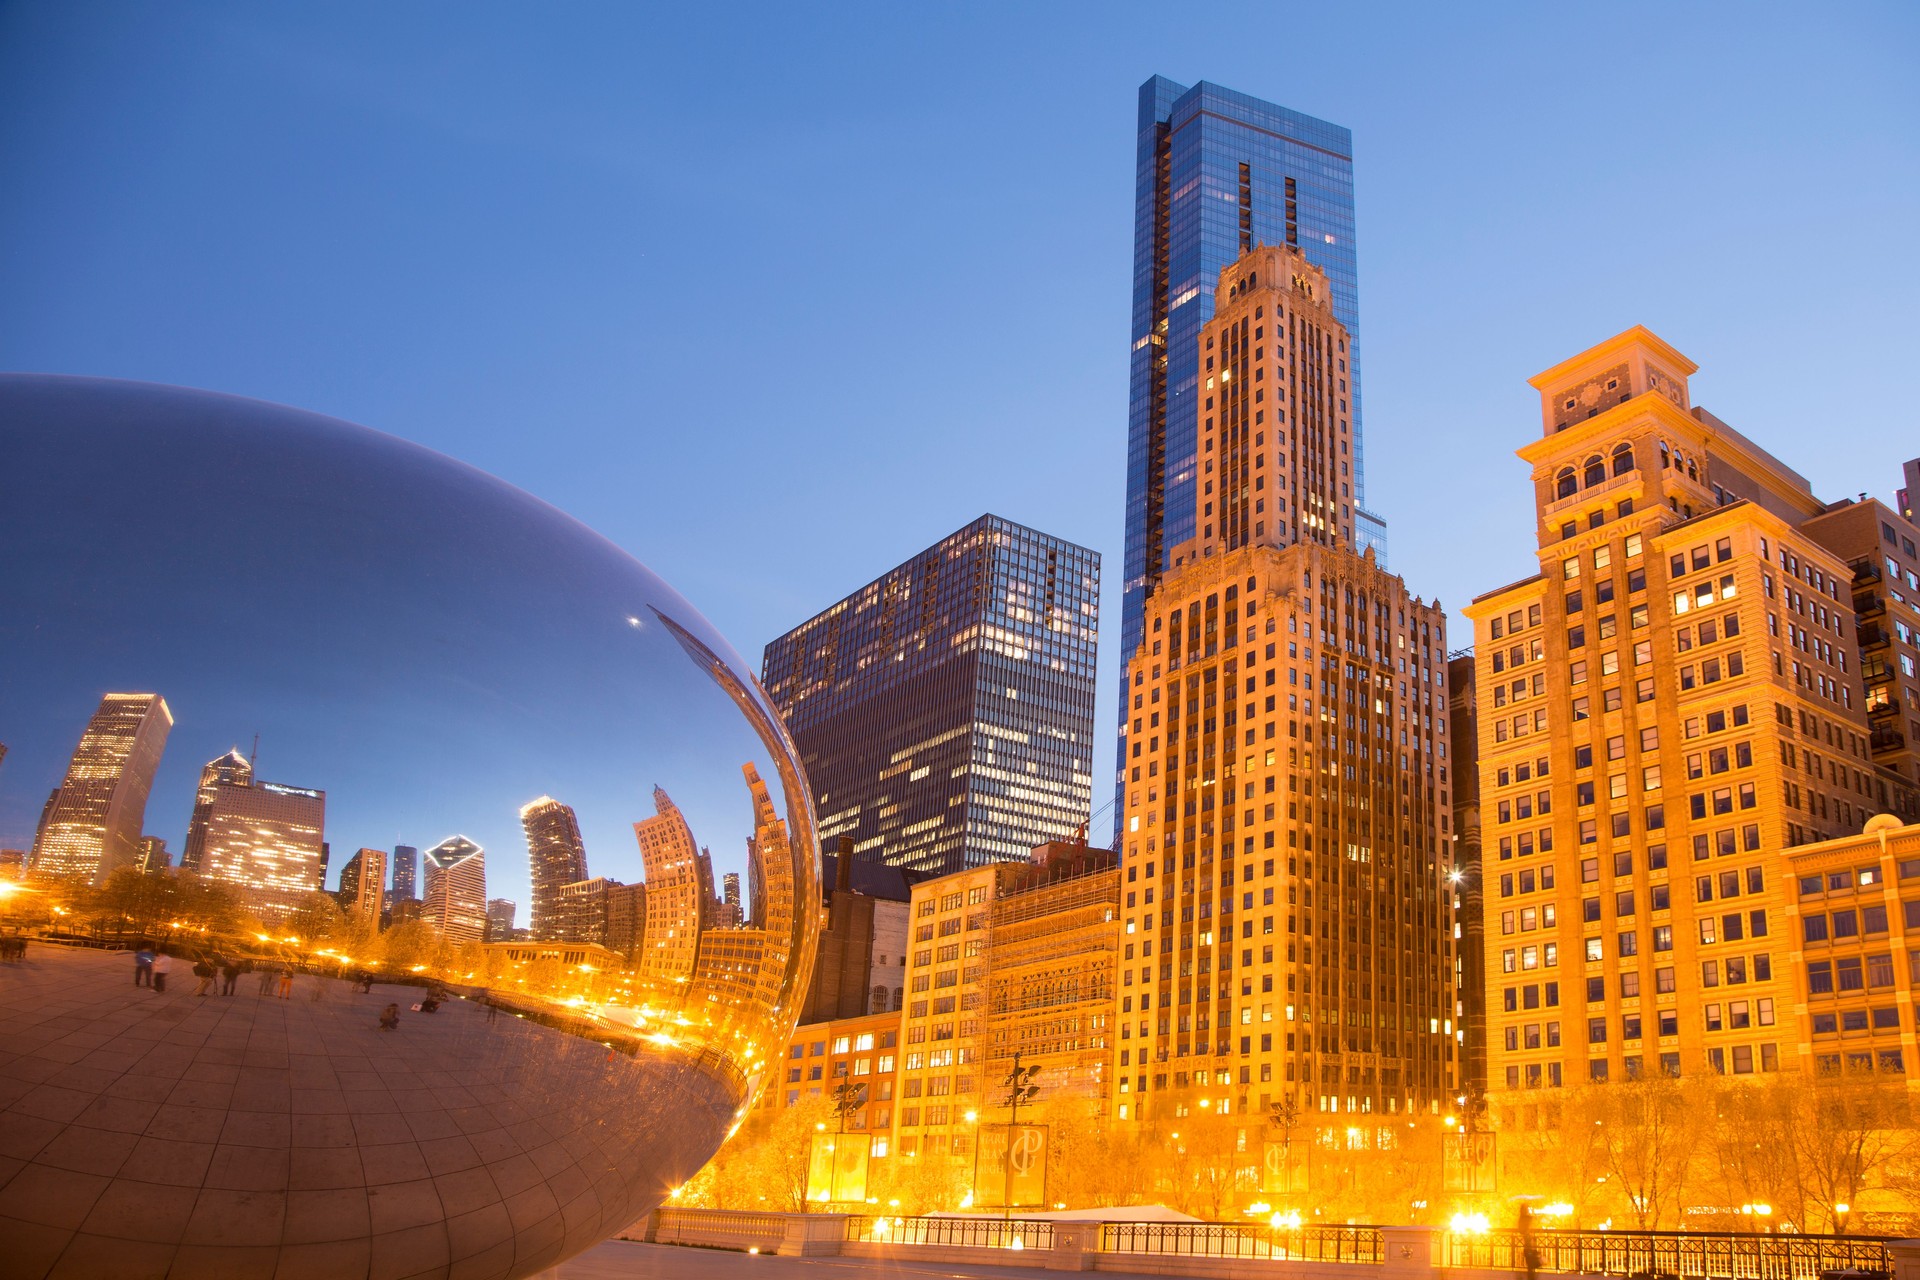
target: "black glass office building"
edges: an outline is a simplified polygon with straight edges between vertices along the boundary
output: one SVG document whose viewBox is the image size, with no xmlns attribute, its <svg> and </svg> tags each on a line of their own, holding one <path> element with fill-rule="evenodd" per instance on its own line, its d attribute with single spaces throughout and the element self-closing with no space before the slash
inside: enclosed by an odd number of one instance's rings
<svg viewBox="0 0 1920 1280">
<path fill-rule="evenodd" d="M 762 680 L 797 744 L 814 795 L 821 839 L 830 848 L 849 835 L 862 859 L 934 874 L 1029 857 L 1034 846 L 1071 837 L 1089 820 L 1100 560 L 1095 551 L 987 514 L 767 645 Z"/>
<path fill-rule="evenodd" d="M 1246 249 L 1260 244 L 1293 244 L 1329 276 L 1334 313 L 1348 331 L 1351 349 L 1351 494 L 1343 525 L 1355 549 L 1373 548 L 1384 563 L 1386 526 L 1364 506 L 1360 357 L 1351 133 L 1342 127 L 1203 81 L 1189 88 L 1157 75 L 1141 86 L 1138 107 L 1136 218 L 1123 597 L 1119 761 L 1122 778 L 1127 758 L 1128 662 L 1139 642 L 1146 600 L 1166 568 L 1172 549 L 1195 534 L 1197 341 L 1201 328 L 1212 316 L 1218 274 Z"/>
</svg>

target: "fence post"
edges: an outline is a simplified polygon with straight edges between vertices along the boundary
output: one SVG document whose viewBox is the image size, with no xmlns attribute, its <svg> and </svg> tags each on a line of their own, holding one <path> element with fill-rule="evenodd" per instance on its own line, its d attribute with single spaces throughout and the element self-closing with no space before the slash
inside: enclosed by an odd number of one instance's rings
<svg viewBox="0 0 1920 1280">
<path fill-rule="evenodd" d="M 1047 1269 L 1066 1271 L 1089 1271 L 1094 1269 L 1096 1255 L 1100 1252 L 1103 1228 L 1101 1223 L 1086 1221 L 1056 1221 L 1053 1225 L 1053 1247 L 1045 1263 Z"/>
<path fill-rule="evenodd" d="M 841 1252 L 845 1235 L 847 1215 L 838 1213 L 785 1214 L 783 1237 L 776 1251 L 779 1256 L 838 1256 Z"/>
<path fill-rule="evenodd" d="M 1920 1280 L 1920 1239 L 1889 1240 L 1886 1245 L 1892 1264 L 1893 1280 Z"/>
<path fill-rule="evenodd" d="M 1442 1233 L 1440 1229 L 1432 1226 L 1382 1226 L 1382 1280 L 1430 1280 L 1445 1267 L 1444 1259 L 1438 1256 Z"/>
</svg>

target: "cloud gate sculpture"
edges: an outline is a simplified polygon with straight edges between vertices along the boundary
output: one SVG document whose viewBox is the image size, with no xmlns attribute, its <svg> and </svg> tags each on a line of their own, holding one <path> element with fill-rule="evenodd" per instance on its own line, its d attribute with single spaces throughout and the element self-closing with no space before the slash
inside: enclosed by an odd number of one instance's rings
<svg viewBox="0 0 1920 1280">
<path fill-rule="evenodd" d="M 445 457 L 360 427 L 272 405 L 176 388 L 74 378 L 0 376 L 0 1276 L 531 1276 L 629 1225 L 710 1158 L 778 1061 L 812 962 L 818 877 L 813 813 L 791 743 L 747 665 L 679 595 L 627 554 L 531 496 Z M 632 478 L 639 503 L 676 481 L 661 473 Z"/>
</svg>

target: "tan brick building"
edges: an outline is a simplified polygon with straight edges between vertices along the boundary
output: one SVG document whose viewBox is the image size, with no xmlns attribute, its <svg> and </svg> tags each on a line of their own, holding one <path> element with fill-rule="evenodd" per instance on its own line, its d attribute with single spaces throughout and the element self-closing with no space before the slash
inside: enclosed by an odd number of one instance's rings
<svg viewBox="0 0 1920 1280">
<path fill-rule="evenodd" d="M 1221 273 L 1214 319 L 1203 329 L 1195 540 L 1174 551 L 1172 566 L 1147 601 L 1142 642 L 1132 657 L 1122 859 L 1122 947 L 1112 1115 L 1135 1123 L 1179 1115 L 1190 1104 L 1262 1124 L 1266 1108 L 1284 1099 L 1340 1128 L 1391 1129 L 1386 1117 L 1437 1111 L 1452 1097 L 1457 1063 L 1445 617 L 1368 556 L 1350 550 L 1346 335 L 1330 310 L 1327 279 L 1293 249 L 1260 247 Z"/>
<path fill-rule="evenodd" d="M 1655 1073 L 1772 1071 L 1791 1056 L 1788 894 L 1780 851 L 1858 830 L 1869 815 L 1898 803 L 1899 780 L 1872 762 L 1852 604 L 1852 567 L 1800 527 L 1825 509 L 1798 475 L 1688 399 L 1693 363 L 1647 330 L 1636 327 L 1533 378 L 1543 409 L 1542 437 L 1518 451 L 1534 470 L 1539 573 L 1473 602 L 1486 941 L 1489 1077 L 1500 1119 L 1526 1124 L 1543 1089 Z M 1736 988 L 1751 1012 L 1739 1026 L 1706 1012 Z"/>
</svg>

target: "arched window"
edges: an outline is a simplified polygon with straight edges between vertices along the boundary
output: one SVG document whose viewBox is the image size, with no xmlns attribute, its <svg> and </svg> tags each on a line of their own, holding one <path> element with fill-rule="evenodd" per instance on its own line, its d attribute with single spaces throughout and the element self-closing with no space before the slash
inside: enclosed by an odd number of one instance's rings
<svg viewBox="0 0 1920 1280">
<path fill-rule="evenodd" d="M 1689 457 L 1687 467 L 1687 472 L 1689 479 L 1697 480 L 1698 478 L 1695 460 Z"/>
<path fill-rule="evenodd" d="M 1577 478 L 1573 467 L 1565 467 L 1560 470 L 1557 476 L 1556 487 L 1556 498 L 1564 498 L 1572 496 L 1577 492 Z"/>
<path fill-rule="evenodd" d="M 1607 477 L 1605 464 L 1601 456 L 1595 455 L 1588 458 L 1584 464 L 1583 479 L 1583 487 L 1590 487 L 1603 484 Z"/>
<path fill-rule="evenodd" d="M 1661 463 L 1662 469 L 1668 469 L 1671 465 L 1671 461 L 1669 448 L 1666 442 L 1662 440 L 1659 447 L 1660 451 Z"/>
<path fill-rule="evenodd" d="M 1623 442 L 1615 447 L 1612 454 L 1612 474 L 1617 477 L 1628 473 L 1634 469 L 1633 451 L 1631 445 Z"/>
</svg>

